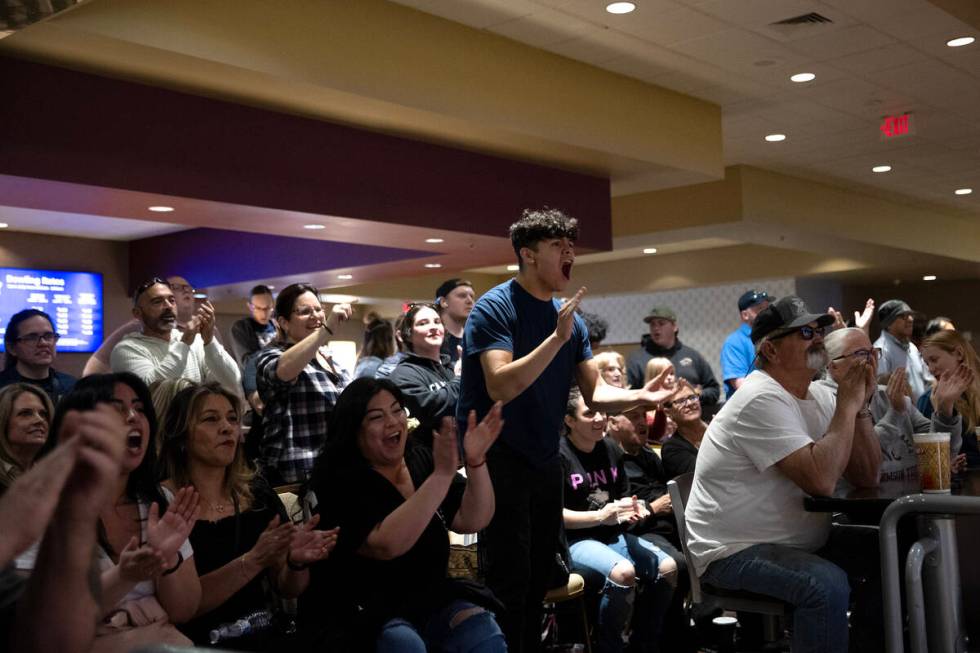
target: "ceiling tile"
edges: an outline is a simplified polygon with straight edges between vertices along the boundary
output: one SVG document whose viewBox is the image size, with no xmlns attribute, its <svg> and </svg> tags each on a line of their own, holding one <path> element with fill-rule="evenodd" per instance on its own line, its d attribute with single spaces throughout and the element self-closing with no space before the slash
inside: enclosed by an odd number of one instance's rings
<svg viewBox="0 0 980 653">
<path fill-rule="evenodd" d="M 814 37 L 794 41 L 791 45 L 792 48 L 818 61 L 824 60 L 865 51 L 884 46 L 895 42 L 893 37 L 864 25 L 857 25 L 850 27 L 833 31 Z"/>
<path fill-rule="evenodd" d="M 875 27 L 885 33 L 902 40 L 911 40 L 921 37 L 933 35 L 939 37 L 944 35 L 947 40 L 965 33 L 975 33 L 976 30 L 938 7 L 927 2 L 921 2 L 918 8 L 905 12 L 893 13 L 889 11 L 884 12 L 874 20 Z"/>
<path fill-rule="evenodd" d="M 486 28 L 533 12 L 533 6 L 525 0 L 469 0 L 462 2 L 455 0 L 431 0 L 418 8 L 423 11 L 459 23 L 480 29 Z"/>
<path fill-rule="evenodd" d="M 922 53 L 906 44 L 895 42 L 873 49 L 832 59 L 825 62 L 843 71 L 862 76 L 866 76 L 877 71 L 900 66 L 917 61 L 922 59 Z"/>
<path fill-rule="evenodd" d="M 600 28 L 589 22 L 578 17 L 544 7 L 537 7 L 532 14 L 493 25 L 488 30 L 514 40 L 530 44 L 534 44 L 539 47 L 577 37 Z"/>
<path fill-rule="evenodd" d="M 673 44 L 670 49 L 728 70 L 744 70 L 756 62 L 770 60 L 784 66 L 792 66 L 809 62 L 809 58 L 769 38 L 741 29 L 734 29 L 718 34 Z"/>
<path fill-rule="evenodd" d="M 654 12 L 635 12 L 635 19 L 615 23 L 611 28 L 643 39 L 656 44 L 667 45 L 694 38 L 700 38 L 725 31 L 731 27 L 727 24 L 701 12 L 678 6 L 677 8 Z"/>
</svg>

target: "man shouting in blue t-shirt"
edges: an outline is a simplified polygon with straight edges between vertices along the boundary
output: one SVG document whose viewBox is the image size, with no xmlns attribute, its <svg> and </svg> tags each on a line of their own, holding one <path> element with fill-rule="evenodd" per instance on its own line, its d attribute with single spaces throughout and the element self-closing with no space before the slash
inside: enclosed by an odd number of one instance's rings
<svg viewBox="0 0 980 653">
<path fill-rule="evenodd" d="M 504 428 L 487 458 L 496 499 L 496 512 L 484 535 L 487 583 L 508 610 L 500 619 L 511 653 L 539 650 L 542 604 L 557 549 L 562 517 L 562 481 L 558 450 L 565 405 L 574 376 L 589 407 L 615 413 L 637 405 L 655 406 L 670 396 L 672 389 L 664 387 L 664 374 L 638 390 L 625 390 L 599 382 L 585 324 L 575 311 L 587 289 L 581 288 L 564 305 L 551 296 L 568 286 L 575 258 L 574 243 L 578 234 L 577 221 L 558 210 L 525 210 L 520 220 L 510 226 L 510 235 L 520 268 L 516 277 L 486 292 L 472 309 L 464 331 L 461 391 L 457 412 L 461 435 L 465 431 L 468 412 L 474 408 L 481 419 L 496 401 L 503 401 Z"/>
</svg>

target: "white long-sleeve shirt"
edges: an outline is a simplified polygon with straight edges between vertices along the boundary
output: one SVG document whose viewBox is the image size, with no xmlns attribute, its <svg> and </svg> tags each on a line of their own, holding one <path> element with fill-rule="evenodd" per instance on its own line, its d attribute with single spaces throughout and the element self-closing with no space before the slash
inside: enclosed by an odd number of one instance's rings
<svg viewBox="0 0 980 653">
<path fill-rule="evenodd" d="M 110 362 L 113 372 L 130 372 L 141 378 L 148 386 L 157 380 L 183 378 L 198 383 L 215 381 L 234 394 L 241 396 L 241 379 L 238 365 L 229 353 L 214 339 L 206 347 L 198 334 L 190 347 L 181 340 L 183 334 L 179 330 L 173 329 L 169 343 L 160 339 L 137 333 L 127 334 L 112 350 Z"/>
</svg>

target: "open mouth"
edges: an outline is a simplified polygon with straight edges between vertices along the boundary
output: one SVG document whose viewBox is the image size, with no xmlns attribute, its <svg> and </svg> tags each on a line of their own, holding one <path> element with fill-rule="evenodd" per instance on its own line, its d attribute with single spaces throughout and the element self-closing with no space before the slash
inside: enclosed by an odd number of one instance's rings
<svg viewBox="0 0 980 653">
<path fill-rule="evenodd" d="M 383 438 L 382 442 L 385 446 L 392 447 L 396 446 L 399 444 L 401 437 L 401 431 L 397 431 L 388 435 Z"/>
<path fill-rule="evenodd" d="M 138 432 L 135 431 L 130 433 L 127 437 L 127 448 L 131 450 L 139 450 L 142 445 L 142 435 Z"/>
<path fill-rule="evenodd" d="M 573 263 L 570 261 L 562 263 L 561 270 L 563 275 L 566 279 L 570 279 L 570 276 Z"/>
</svg>

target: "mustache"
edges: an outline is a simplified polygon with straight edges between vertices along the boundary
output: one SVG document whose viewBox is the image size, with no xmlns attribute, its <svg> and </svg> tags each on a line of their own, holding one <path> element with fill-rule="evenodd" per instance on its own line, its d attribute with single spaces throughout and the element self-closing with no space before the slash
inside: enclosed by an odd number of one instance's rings
<svg viewBox="0 0 980 653">
<path fill-rule="evenodd" d="M 170 311 L 166 311 L 160 315 L 160 319 L 176 318 L 176 314 L 175 313 Z"/>
</svg>

